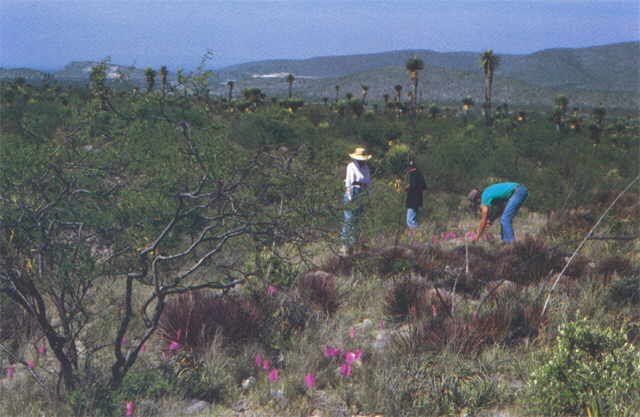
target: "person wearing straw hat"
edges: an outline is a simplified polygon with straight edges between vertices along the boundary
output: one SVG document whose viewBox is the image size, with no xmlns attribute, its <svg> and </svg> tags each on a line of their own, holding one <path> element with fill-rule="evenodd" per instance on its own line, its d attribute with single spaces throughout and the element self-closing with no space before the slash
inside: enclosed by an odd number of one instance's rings
<svg viewBox="0 0 640 417">
<path fill-rule="evenodd" d="M 371 157 L 363 147 L 356 147 L 353 153 L 348 154 L 351 159 L 346 169 L 345 186 L 345 192 L 343 197 L 343 201 L 345 205 L 343 226 L 341 232 L 341 239 L 343 243 L 341 250 L 342 254 L 346 255 L 350 253 L 357 240 L 357 223 L 363 212 L 362 199 L 360 195 L 371 186 L 371 178 L 369 168 L 367 162 Z"/>
<path fill-rule="evenodd" d="M 472 240 L 477 241 L 481 236 L 485 229 L 496 219 L 500 216 L 501 232 L 502 241 L 506 243 L 511 243 L 515 241 L 515 237 L 512 225 L 512 222 L 520 207 L 528 195 L 528 191 L 524 185 L 511 182 L 497 183 L 489 186 L 481 192 L 477 189 L 473 189 L 468 195 L 468 199 L 475 205 L 480 205 L 480 209 L 481 217 L 479 226 Z"/>
</svg>

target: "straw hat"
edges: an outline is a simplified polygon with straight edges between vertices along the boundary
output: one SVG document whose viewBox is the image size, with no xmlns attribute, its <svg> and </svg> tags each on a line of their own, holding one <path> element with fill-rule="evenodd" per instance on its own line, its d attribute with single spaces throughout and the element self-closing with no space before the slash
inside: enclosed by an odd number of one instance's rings
<svg viewBox="0 0 640 417">
<path fill-rule="evenodd" d="M 354 159 L 355 160 L 365 161 L 369 160 L 372 156 L 371 155 L 367 153 L 366 149 L 362 147 L 356 147 L 354 151 L 354 152 L 349 154 L 350 158 Z"/>
</svg>

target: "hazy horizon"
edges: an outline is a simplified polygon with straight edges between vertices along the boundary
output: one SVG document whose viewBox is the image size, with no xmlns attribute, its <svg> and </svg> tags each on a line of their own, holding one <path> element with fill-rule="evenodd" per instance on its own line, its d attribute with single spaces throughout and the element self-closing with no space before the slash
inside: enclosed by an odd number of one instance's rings
<svg viewBox="0 0 640 417">
<path fill-rule="evenodd" d="M 307 59 L 313 57 L 376 53 L 397 50 L 425 49 L 440 52 L 479 52 L 490 48 L 499 54 L 526 54 L 553 48 L 579 48 L 640 40 L 640 3 L 636 1 L 554 0 L 511 0 L 495 1 L 461 0 L 421 2 L 415 1 L 281 1 L 261 0 L 211 1 L 118 1 L 106 2 L 67 0 L 33 1 L 0 0 L 0 67 L 26 67 L 43 70 L 56 70 L 73 61 L 98 61 L 110 56 L 113 63 L 127 65 L 194 69 L 209 50 L 214 56 L 207 64 L 208 69 L 255 61 L 278 59 Z"/>
</svg>

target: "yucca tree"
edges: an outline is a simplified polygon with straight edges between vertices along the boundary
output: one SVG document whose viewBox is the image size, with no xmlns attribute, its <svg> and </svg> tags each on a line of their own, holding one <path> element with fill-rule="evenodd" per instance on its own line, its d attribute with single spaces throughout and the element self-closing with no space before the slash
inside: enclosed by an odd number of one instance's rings
<svg viewBox="0 0 640 417">
<path fill-rule="evenodd" d="M 435 119 L 440 112 L 440 108 L 434 103 L 433 103 L 429 106 L 428 110 L 429 116 L 430 114 L 431 119 Z"/>
<path fill-rule="evenodd" d="M 292 86 L 295 79 L 294 75 L 290 73 L 286 76 L 286 80 L 288 84 L 288 98 L 291 99 L 292 97 Z"/>
<path fill-rule="evenodd" d="M 337 104 L 339 100 L 340 96 L 340 85 L 335 85 L 336 96 L 335 103 Z"/>
<path fill-rule="evenodd" d="M 424 61 L 415 55 L 408 59 L 405 65 L 406 68 L 409 73 L 410 79 L 413 85 L 412 106 L 413 111 L 415 112 L 417 107 L 417 101 L 418 81 L 419 77 L 418 76 L 419 71 L 424 69 Z"/>
<path fill-rule="evenodd" d="M 157 72 L 150 67 L 147 67 L 144 72 L 145 77 L 147 86 L 147 92 L 151 92 L 153 89 L 155 85 L 155 78 L 157 74 Z"/>
<path fill-rule="evenodd" d="M 232 80 L 228 80 L 230 81 L 227 81 L 226 85 L 228 88 L 228 102 L 231 103 L 232 99 L 233 89 L 235 85 L 235 82 Z"/>
<path fill-rule="evenodd" d="M 383 100 L 385 105 L 385 109 L 388 105 L 390 96 L 388 96 L 390 95 L 386 93 L 384 94 L 383 95 Z"/>
<path fill-rule="evenodd" d="M 491 125 L 491 105 L 492 87 L 494 74 L 500 63 L 499 57 L 490 49 L 484 52 L 480 57 L 480 63 L 484 73 L 484 106 L 485 117 L 487 125 Z"/>
<path fill-rule="evenodd" d="M 396 93 L 395 99 L 396 103 L 400 103 L 402 91 L 403 88 L 402 85 L 398 84 L 394 86 L 394 89 Z"/>
<path fill-rule="evenodd" d="M 369 88 L 369 87 L 370 86 L 361 84 L 361 94 L 363 105 L 366 105 L 366 99 L 368 94 Z"/>
<path fill-rule="evenodd" d="M 468 114 L 471 109 L 474 105 L 475 103 L 472 97 L 468 96 L 467 96 L 463 98 L 462 103 L 462 107 L 464 115 L 464 117 L 465 125 L 468 121 Z"/>
<path fill-rule="evenodd" d="M 600 142 L 600 138 L 605 126 L 606 109 L 601 106 L 597 106 L 599 107 L 594 108 L 592 114 L 593 122 L 590 127 L 591 132 L 592 134 L 592 138 L 596 144 Z"/>
<path fill-rule="evenodd" d="M 163 65 L 160 69 L 159 72 L 161 84 L 162 93 L 165 94 L 167 89 L 168 83 L 168 71 L 167 67 Z"/>
<path fill-rule="evenodd" d="M 563 113 L 567 112 L 569 102 L 568 98 L 564 95 L 557 95 L 554 100 L 555 105 L 559 107 Z"/>
</svg>

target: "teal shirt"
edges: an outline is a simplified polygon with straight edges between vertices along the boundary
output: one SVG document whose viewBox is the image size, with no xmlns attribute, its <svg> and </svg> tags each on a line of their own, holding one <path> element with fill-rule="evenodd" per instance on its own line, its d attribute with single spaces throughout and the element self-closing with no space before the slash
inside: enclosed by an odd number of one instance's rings
<svg viewBox="0 0 640 417">
<path fill-rule="evenodd" d="M 489 207 L 493 204 L 495 200 L 505 200 L 511 197 L 515 189 L 519 184 L 517 183 L 498 183 L 490 186 L 484 189 L 481 196 L 481 204 Z"/>
</svg>

